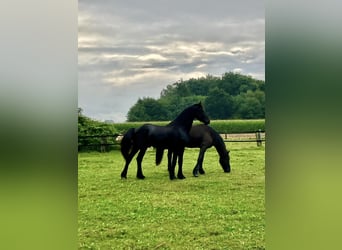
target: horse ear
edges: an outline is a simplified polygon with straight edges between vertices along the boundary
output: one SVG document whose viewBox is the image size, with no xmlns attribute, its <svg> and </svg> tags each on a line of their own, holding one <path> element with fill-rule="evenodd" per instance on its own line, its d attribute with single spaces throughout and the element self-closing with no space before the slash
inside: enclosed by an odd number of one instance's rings
<svg viewBox="0 0 342 250">
<path fill-rule="evenodd" d="M 202 102 L 201 101 L 197 104 L 201 106 L 202 106 Z"/>
</svg>

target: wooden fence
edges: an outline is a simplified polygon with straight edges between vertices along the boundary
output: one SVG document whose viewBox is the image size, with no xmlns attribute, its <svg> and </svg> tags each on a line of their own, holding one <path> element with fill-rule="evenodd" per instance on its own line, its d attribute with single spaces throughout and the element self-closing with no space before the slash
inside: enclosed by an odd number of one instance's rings
<svg viewBox="0 0 342 250">
<path fill-rule="evenodd" d="M 93 150 L 101 152 L 107 152 L 113 149 L 120 149 L 120 142 L 123 135 L 121 134 L 113 134 L 111 135 L 100 135 L 82 136 L 78 136 L 78 151 Z M 257 146 L 261 146 L 262 142 L 266 142 L 266 136 L 265 131 L 257 130 L 259 131 L 231 134 L 224 134 L 220 133 L 220 134 L 225 142 L 256 142 Z"/>
<path fill-rule="evenodd" d="M 119 134 L 111 134 L 107 135 L 94 135 L 82 136 L 78 136 L 78 151 L 89 150 L 95 150 L 101 152 L 107 152 L 111 150 L 111 149 L 115 149 L 119 147 L 119 145 L 120 141 L 118 139 L 123 135 Z"/>
</svg>

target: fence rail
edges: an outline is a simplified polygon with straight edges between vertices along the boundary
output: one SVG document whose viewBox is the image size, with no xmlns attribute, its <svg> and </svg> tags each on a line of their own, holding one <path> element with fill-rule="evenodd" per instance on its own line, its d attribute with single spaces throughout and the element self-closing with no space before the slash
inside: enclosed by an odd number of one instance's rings
<svg viewBox="0 0 342 250">
<path fill-rule="evenodd" d="M 115 149 L 119 148 L 120 142 L 123 135 L 121 134 L 107 134 L 105 135 L 92 135 L 78 136 L 78 150 L 80 151 L 88 149 L 89 150 L 94 150 L 102 152 L 107 152 L 111 150 L 111 149 Z M 256 142 L 257 146 L 261 146 L 262 142 L 266 142 L 266 136 L 265 131 L 258 130 L 254 132 L 249 132 L 229 134 L 225 134 L 221 133 L 220 134 L 225 142 Z"/>
<path fill-rule="evenodd" d="M 86 149 L 90 150 L 94 150 L 102 152 L 106 152 L 110 150 L 119 146 L 119 141 L 116 139 L 122 134 L 106 134 L 104 135 L 90 135 L 78 136 L 78 151 L 84 150 Z"/>
<path fill-rule="evenodd" d="M 265 131 L 259 130 L 255 132 L 238 133 L 230 134 L 221 134 L 225 142 L 256 142 L 258 146 L 261 146 L 263 141 L 264 143 L 266 140 L 266 135 Z"/>
</svg>

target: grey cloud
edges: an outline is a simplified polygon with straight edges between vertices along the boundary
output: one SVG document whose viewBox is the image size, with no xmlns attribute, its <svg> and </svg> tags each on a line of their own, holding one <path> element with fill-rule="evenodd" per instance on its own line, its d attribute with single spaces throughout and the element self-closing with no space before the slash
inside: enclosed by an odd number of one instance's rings
<svg viewBox="0 0 342 250">
<path fill-rule="evenodd" d="M 115 15 L 119 14 L 131 18 L 140 18 L 144 21 L 148 22 L 163 17 L 170 17 L 170 19 L 174 19 L 192 16 L 206 16 L 216 18 L 231 16 L 242 19 L 245 18 L 249 19 L 258 16 L 264 16 L 264 5 L 263 1 L 247 0 L 238 1 L 232 0 L 189 0 L 185 1 L 175 0 L 171 1 L 167 0 L 161 0 L 157 1 L 153 0 L 131 0 L 111 1 L 99 0 L 95 1 L 89 0 L 79 0 L 79 9 L 87 8 L 91 8 L 93 12 L 102 13 L 100 14 L 109 13 Z"/>
<path fill-rule="evenodd" d="M 165 87 L 181 78 L 185 79 L 208 74 L 220 75 L 225 72 L 240 69 L 244 73 L 250 73 L 260 78 L 264 78 L 264 7 L 261 1 L 230 1 L 222 0 L 200 1 L 196 0 L 180 1 L 168 1 L 164 0 L 156 1 L 140 1 L 136 0 L 110 1 L 101 0 L 97 1 L 79 0 L 79 104 L 84 110 L 91 109 L 91 116 L 95 118 L 109 116 L 121 117 L 138 98 L 144 96 L 158 97 L 161 90 Z"/>
</svg>

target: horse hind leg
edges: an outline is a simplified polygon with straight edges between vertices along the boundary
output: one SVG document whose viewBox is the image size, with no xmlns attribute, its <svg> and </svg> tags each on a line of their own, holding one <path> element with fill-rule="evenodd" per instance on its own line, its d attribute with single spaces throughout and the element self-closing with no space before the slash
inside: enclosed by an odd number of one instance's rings
<svg viewBox="0 0 342 250">
<path fill-rule="evenodd" d="M 143 175 L 142 168 L 142 161 L 144 156 L 147 149 L 148 148 L 144 148 L 142 149 L 141 149 L 137 157 L 137 178 L 139 179 L 143 179 L 146 177 Z"/>
<path fill-rule="evenodd" d="M 171 170 L 172 160 L 172 151 L 170 150 L 168 150 L 168 155 L 167 153 L 168 159 L 168 168 L 167 168 L 169 172 Z"/>
<path fill-rule="evenodd" d="M 182 170 L 183 160 L 184 149 L 182 150 L 178 153 L 178 172 L 177 177 L 180 179 L 184 179 L 186 178 L 183 174 Z"/>
<path fill-rule="evenodd" d="M 170 164 L 171 163 L 168 167 L 169 175 L 170 180 L 172 180 L 176 178 L 175 175 L 175 168 L 177 161 L 177 155 L 173 152 L 169 151 L 168 155 L 169 159 Z"/>
</svg>

